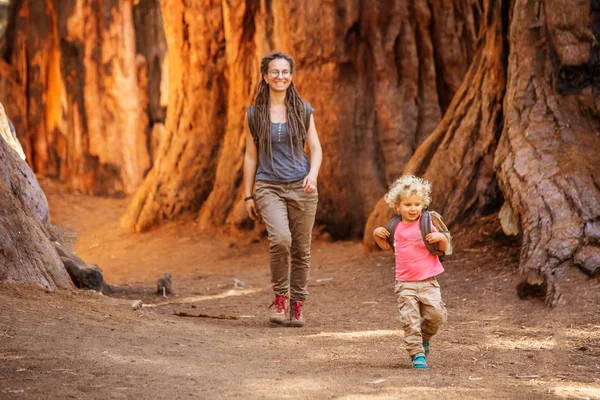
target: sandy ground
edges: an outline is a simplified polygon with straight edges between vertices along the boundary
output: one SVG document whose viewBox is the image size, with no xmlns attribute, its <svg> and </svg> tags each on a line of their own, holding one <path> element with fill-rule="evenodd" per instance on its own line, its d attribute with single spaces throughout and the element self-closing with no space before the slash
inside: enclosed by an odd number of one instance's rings
<svg viewBox="0 0 600 400">
<path fill-rule="evenodd" d="M 360 242 L 330 242 L 317 239 L 314 244 L 310 296 L 305 308 L 307 327 L 298 329 L 270 325 L 267 307 L 272 299 L 267 262 L 268 242 L 216 237 L 203 232 L 193 223 L 171 224 L 147 234 L 131 235 L 117 226 L 129 199 L 93 198 L 72 193 L 53 182 L 41 181 L 50 202 L 53 223 L 78 235 L 75 251 L 87 262 L 99 264 L 115 292 L 111 297 L 80 290 L 47 293 L 41 290 L 0 286 L 0 399 L 157 399 L 161 398 L 324 399 L 505 399 L 600 398 L 600 280 L 587 278 L 573 269 L 562 279 L 566 303 L 555 309 L 546 309 L 540 300 L 519 300 L 515 293 L 518 244 L 502 236 L 492 218 L 467 231 L 455 232 L 455 254 L 444 263 L 446 271 L 439 279 L 450 319 L 442 332 L 433 339 L 428 371 L 412 370 L 402 341 L 393 292 L 393 261 L 390 253 L 364 254 Z M 173 275 L 174 294 L 166 299 L 155 295 L 155 280 L 167 271 Z M 217 319 L 174 316 L 177 311 L 193 314 L 226 315 L 237 319 Z M 143 299 L 144 307 L 133 311 L 131 303 Z M 243 288 L 234 289 L 235 279 L 243 283 Z"/>
</svg>

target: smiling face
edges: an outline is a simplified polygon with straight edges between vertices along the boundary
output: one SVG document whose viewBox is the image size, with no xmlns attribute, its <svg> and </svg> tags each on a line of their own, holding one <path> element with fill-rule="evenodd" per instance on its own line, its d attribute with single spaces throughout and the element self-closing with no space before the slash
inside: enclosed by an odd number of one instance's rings
<svg viewBox="0 0 600 400">
<path fill-rule="evenodd" d="M 268 85 L 271 91 L 282 92 L 286 91 L 292 81 L 292 72 L 290 64 L 287 60 L 281 58 L 277 58 L 269 62 L 267 74 L 263 74 L 263 78 Z"/>
<path fill-rule="evenodd" d="M 402 222 L 408 224 L 414 222 L 418 220 L 423 210 L 424 206 L 423 199 L 421 195 L 415 194 L 402 194 L 399 201 L 396 204 L 395 209 L 398 214 L 402 217 Z"/>
</svg>

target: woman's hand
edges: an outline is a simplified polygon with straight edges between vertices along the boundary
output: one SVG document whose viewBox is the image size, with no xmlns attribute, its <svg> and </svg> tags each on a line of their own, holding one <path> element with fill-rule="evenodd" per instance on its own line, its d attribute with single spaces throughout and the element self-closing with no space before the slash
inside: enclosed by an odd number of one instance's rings
<svg viewBox="0 0 600 400">
<path fill-rule="evenodd" d="M 249 216 L 252 220 L 257 220 L 258 216 L 258 212 L 257 209 L 256 204 L 253 198 L 250 199 L 245 201 L 245 209 Z"/>
<path fill-rule="evenodd" d="M 305 193 L 311 193 L 316 191 L 317 189 L 317 177 L 310 173 L 304 178 L 303 182 L 303 186 Z"/>
<path fill-rule="evenodd" d="M 389 239 L 390 233 L 383 227 L 379 227 L 375 229 L 373 233 L 374 238 L 379 238 L 385 240 L 387 240 L 388 237 Z"/>
</svg>

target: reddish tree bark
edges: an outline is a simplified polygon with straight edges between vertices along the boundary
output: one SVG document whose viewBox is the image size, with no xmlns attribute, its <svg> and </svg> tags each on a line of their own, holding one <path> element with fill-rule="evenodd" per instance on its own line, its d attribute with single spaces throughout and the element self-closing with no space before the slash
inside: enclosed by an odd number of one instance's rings
<svg viewBox="0 0 600 400">
<path fill-rule="evenodd" d="M 600 10 L 588 1 L 566 3 L 539 0 L 515 3 L 511 8 L 508 1 L 491 1 L 487 10 L 481 44 L 473 63 L 441 124 L 414 154 L 404 171 L 423 175 L 433 183 L 433 207 L 443 212 L 450 225 L 497 210 L 503 197 L 506 202 L 501 213 L 505 230 L 521 234 L 522 242 L 520 269 L 527 277 L 528 284 L 542 286 L 548 305 L 555 306 L 561 297 L 557 282 L 567 266 L 575 265 L 592 276 L 600 271 L 600 179 L 599 102 L 597 77 L 600 49 L 596 44 L 600 35 Z M 381 200 L 367 223 L 364 240 L 367 250 L 374 247 L 371 235 L 374 226 L 384 224 L 390 213 Z"/>
<path fill-rule="evenodd" d="M 179 0 L 163 4 L 163 15 L 169 51 L 169 103 L 164 138 L 158 151 L 156 163 L 136 195 L 121 223 L 137 231 L 145 230 L 164 219 L 172 219 L 189 210 L 196 212 L 213 188 L 220 147 L 226 121 L 226 100 L 227 82 L 225 76 L 225 47 L 221 3 L 214 0 L 187 6 Z"/>
<path fill-rule="evenodd" d="M 9 115 L 19 124 L 26 127 L 24 142 L 29 161 L 36 172 L 66 181 L 74 188 L 88 193 L 113 195 L 134 192 L 150 166 L 147 138 L 146 94 L 140 87 L 138 70 L 145 67 L 136 58 L 132 10 L 132 1 L 66 1 L 20 0 L 15 3 L 13 18 L 7 38 L 10 42 L 6 49 L 6 55 L 20 85 L 19 95 L 27 97 L 26 110 L 20 115 Z"/>
<path fill-rule="evenodd" d="M 552 0 L 515 3 L 511 26 L 506 97 L 504 105 L 504 126 L 495 161 L 498 177 L 505 199 L 510 205 L 522 231 L 521 272 L 529 274 L 529 281 L 539 281 L 538 276 L 548 285 L 547 303 L 554 306 L 560 298 L 558 281 L 565 268 L 576 264 L 589 274 L 596 274 L 600 269 L 600 116 L 597 78 L 600 50 L 597 44 L 600 33 L 600 11 L 587 0 L 565 3 Z"/>
<path fill-rule="evenodd" d="M 478 2 L 438 2 L 433 8 L 425 1 L 403 3 L 366 1 L 343 5 L 302 2 L 273 3 L 250 0 L 231 2 L 186 3 L 177 0 L 162 8 L 169 47 L 170 93 L 164 145 L 160 150 L 156 165 L 122 221 L 125 226 L 138 231 L 147 229 L 188 210 L 198 211 L 201 226 L 211 229 L 227 224 L 237 228 L 251 226 L 243 213 L 240 198 L 244 106 L 251 104 L 255 85 L 258 80 L 258 61 L 269 49 L 283 49 L 295 57 L 299 69 L 294 79 L 301 93 L 316 109 L 315 117 L 325 156 L 319 180 L 320 204 L 317 219 L 338 239 L 361 234 L 367 216 L 392 179 L 398 175 L 416 147 L 440 122 L 445 102 L 452 96 L 468 65 L 475 45 L 475 25 L 479 19 Z M 187 33 L 197 28 L 187 21 L 205 21 L 206 31 L 196 36 Z M 182 109 L 204 110 L 192 120 Z M 451 22 L 441 27 L 433 22 L 447 19 Z M 212 56 L 210 64 L 204 64 L 206 53 Z M 191 74 L 199 66 L 205 74 Z M 193 64 L 190 59 L 201 59 L 201 64 Z M 334 28 L 317 30 L 315 26 Z"/>
<path fill-rule="evenodd" d="M 404 173 L 413 173 L 432 182 L 432 209 L 442 212 L 446 223 L 450 225 L 463 221 L 469 217 L 486 215 L 498 210 L 501 199 L 493 166 L 494 155 L 502 127 L 502 106 L 505 88 L 505 57 L 506 47 L 504 37 L 508 22 L 508 10 L 502 8 L 502 1 L 493 1 L 486 4 L 486 22 L 482 27 L 479 48 L 463 81 L 452 101 L 441 122 L 434 131 L 419 147 L 404 168 Z M 370 217 L 365 227 L 364 243 L 367 251 L 377 248 L 371 233 L 378 226 L 384 226 L 394 213 L 381 198 Z"/>
<path fill-rule="evenodd" d="M 25 114 L 27 100 L 25 96 L 21 91 L 21 87 L 17 80 L 17 76 L 15 71 L 9 64 L 2 60 L 0 60 L 0 102 L 4 107 L 8 116 L 11 116 L 11 121 L 17 133 L 26 131 L 26 120 L 19 117 Z"/>
<path fill-rule="evenodd" d="M 155 0 L 140 0 L 136 5 L 134 1 L 134 23 L 136 34 L 136 52 L 142 55 L 146 65 L 147 77 L 145 85 L 140 79 L 140 87 L 147 92 L 147 112 L 149 120 L 149 124 L 146 129 L 146 138 L 150 159 L 155 160 L 164 129 L 164 124 L 166 117 L 166 109 L 168 98 L 167 55 L 167 47 L 159 1 Z"/>
</svg>

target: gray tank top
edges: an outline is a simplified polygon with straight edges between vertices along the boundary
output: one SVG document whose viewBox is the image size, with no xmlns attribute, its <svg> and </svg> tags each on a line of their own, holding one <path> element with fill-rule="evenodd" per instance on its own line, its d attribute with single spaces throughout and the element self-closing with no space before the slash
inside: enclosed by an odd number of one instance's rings
<svg viewBox="0 0 600 400">
<path fill-rule="evenodd" d="M 297 154 L 297 150 L 291 146 L 287 123 L 271 123 L 272 155 L 272 159 L 266 154 L 261 154 L 260 146 L 257 146 L 259 152 L 258 157 L 258 163 L 255 181 L 270 181 L 286 183 L 301 180 L 307 175 L 310 170 L 310 164 L 307 155 L 303 149 L 301 154 Z M 305 103 L 309 115 L 313 114 L 314 110 L 309 103 Z M 253 111 L 249 106 L 248 111 L 249 116 Z"/>
</svg>

